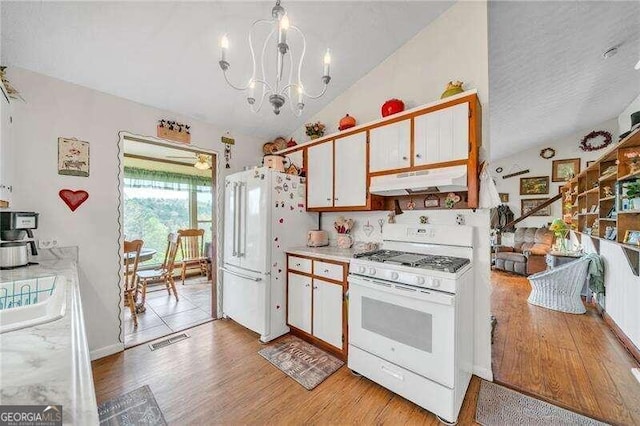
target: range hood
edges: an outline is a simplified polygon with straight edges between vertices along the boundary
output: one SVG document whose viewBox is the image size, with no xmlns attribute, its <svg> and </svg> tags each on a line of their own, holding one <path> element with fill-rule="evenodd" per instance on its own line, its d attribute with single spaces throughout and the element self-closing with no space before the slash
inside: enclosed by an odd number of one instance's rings
<svg viewBox="0 0 640 426">
<path fill-rule="evenodd" d="M 418 194 L 467 191 L 467 165 L 457 166 L 440 168 L 372 177 L 370 184 L 370 193 L 385 196 L 396 196 Z"/>
</svg>

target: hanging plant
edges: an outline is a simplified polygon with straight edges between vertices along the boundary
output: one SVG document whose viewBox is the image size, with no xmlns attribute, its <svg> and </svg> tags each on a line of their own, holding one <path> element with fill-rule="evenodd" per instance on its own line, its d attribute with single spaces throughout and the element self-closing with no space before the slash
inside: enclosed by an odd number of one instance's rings
<svg viewBox="0 0 640 426">
<path fill-rule="evenodd" d="M 556 153 L 555 150 L 549 147 L 548 147 L 546 148 L 545 148 L 540 151 L 540 157 L 542 157 L 544 159 L 550 159 L 554 157 Z"/>
<path fill-rule="evenodd" d="M 579 146 L 584 151 L 594 151 L 602 149 L 611 144 L 612 140 L 612 134 L 606 131 L 593 131 L 588 134 L 581 139 Z M 598 138 L 600 140 L 598 143 Z"/>
</svg>

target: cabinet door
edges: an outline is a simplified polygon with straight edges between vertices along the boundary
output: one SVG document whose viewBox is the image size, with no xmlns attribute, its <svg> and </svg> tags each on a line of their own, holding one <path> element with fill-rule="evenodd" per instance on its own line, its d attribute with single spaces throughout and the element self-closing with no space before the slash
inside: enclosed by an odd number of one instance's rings
<svg viewBox="0 0 640 426">
<path fill-rule="evenodd" d="M 352 206 L 366 206 L 367 194 L 366 182 L 367 178 L 366 167 L 366 131 L 335 140 L 335 181 L 334 206 L 339 207 Z"/>
<path fill-rule="evenodd" d="M 308 208 L 329 207 L 333 207 L 333 141 L 319 144 L 308 148 L 307 157 L 307 204 Z"/>
<path fill-rule="evenodd" d="M 370 144 L 370 172 L 375 172 L 394 169 L 405 168 L 410 166 L 411 121 L 408 119 L 393 124 L 385 125 L 370 130 L 369 142 Z"/>
<path fill-rule="evenodd" d="M 342 285 L 331 283 L 313 278 L 313 335 L 318 338 L 334 346 L 339 349 L 342 349 L 343 343 L 343 332 L 342 328 L 343 322 L 343 290 Z"/>
<path fill-rule="evenodd" d="M 312 279 L 310 277 L 293 273 L 288 273 L 288 324 L 306 332 L 311 334 L 311 314 L 312 298 L 311 283 Z"/>
<path fill-rule="evenodd" d="M 464 159 L 468 159 L 469 143 L 469 103 L 463 103 L 419 116 L 414 118 L 414 165 L 422 165 Z"/>
</svg>

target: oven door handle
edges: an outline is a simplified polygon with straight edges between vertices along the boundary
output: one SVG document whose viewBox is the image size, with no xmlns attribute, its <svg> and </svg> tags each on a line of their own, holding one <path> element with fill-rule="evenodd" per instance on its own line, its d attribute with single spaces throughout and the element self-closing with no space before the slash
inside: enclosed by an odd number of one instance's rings
<svg viewBox="0 0 640 426">
<path fill-rule="evenodd" d="M 381 371 L 391 376 L 400 381 L 404 381 L 404 376 L 389 369 L 383 365 L 380 366 Z"/>
<path fill-rule="evenodd" d="M 387 282 L 371 279 L 366 279 L 359 277 L 349 276 L 348 280 L 350 285 L 351 291 L 354 287 L 361 287 L 367 290 L 371 290 L 388 293 L 398 296 L 407 297 L 413 297 L 426 302 L 439 304 L 447 306 L 455 306 L 455 295 L 439 291 Z"/>
</svg>

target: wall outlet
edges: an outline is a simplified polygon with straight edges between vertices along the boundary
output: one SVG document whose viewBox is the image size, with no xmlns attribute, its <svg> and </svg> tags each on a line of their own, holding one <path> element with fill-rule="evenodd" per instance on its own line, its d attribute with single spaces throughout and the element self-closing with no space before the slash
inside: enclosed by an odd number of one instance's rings
<svg viewBox="0 0 640 426">
<path fill-rule="evenodd" d="M 46 239 L 43 238 L 38 240 L 38 248 L 43 249 L 48 249 L 53 248 L 58 246 L 58 238 L 54 238 Z"/>
</svg>

